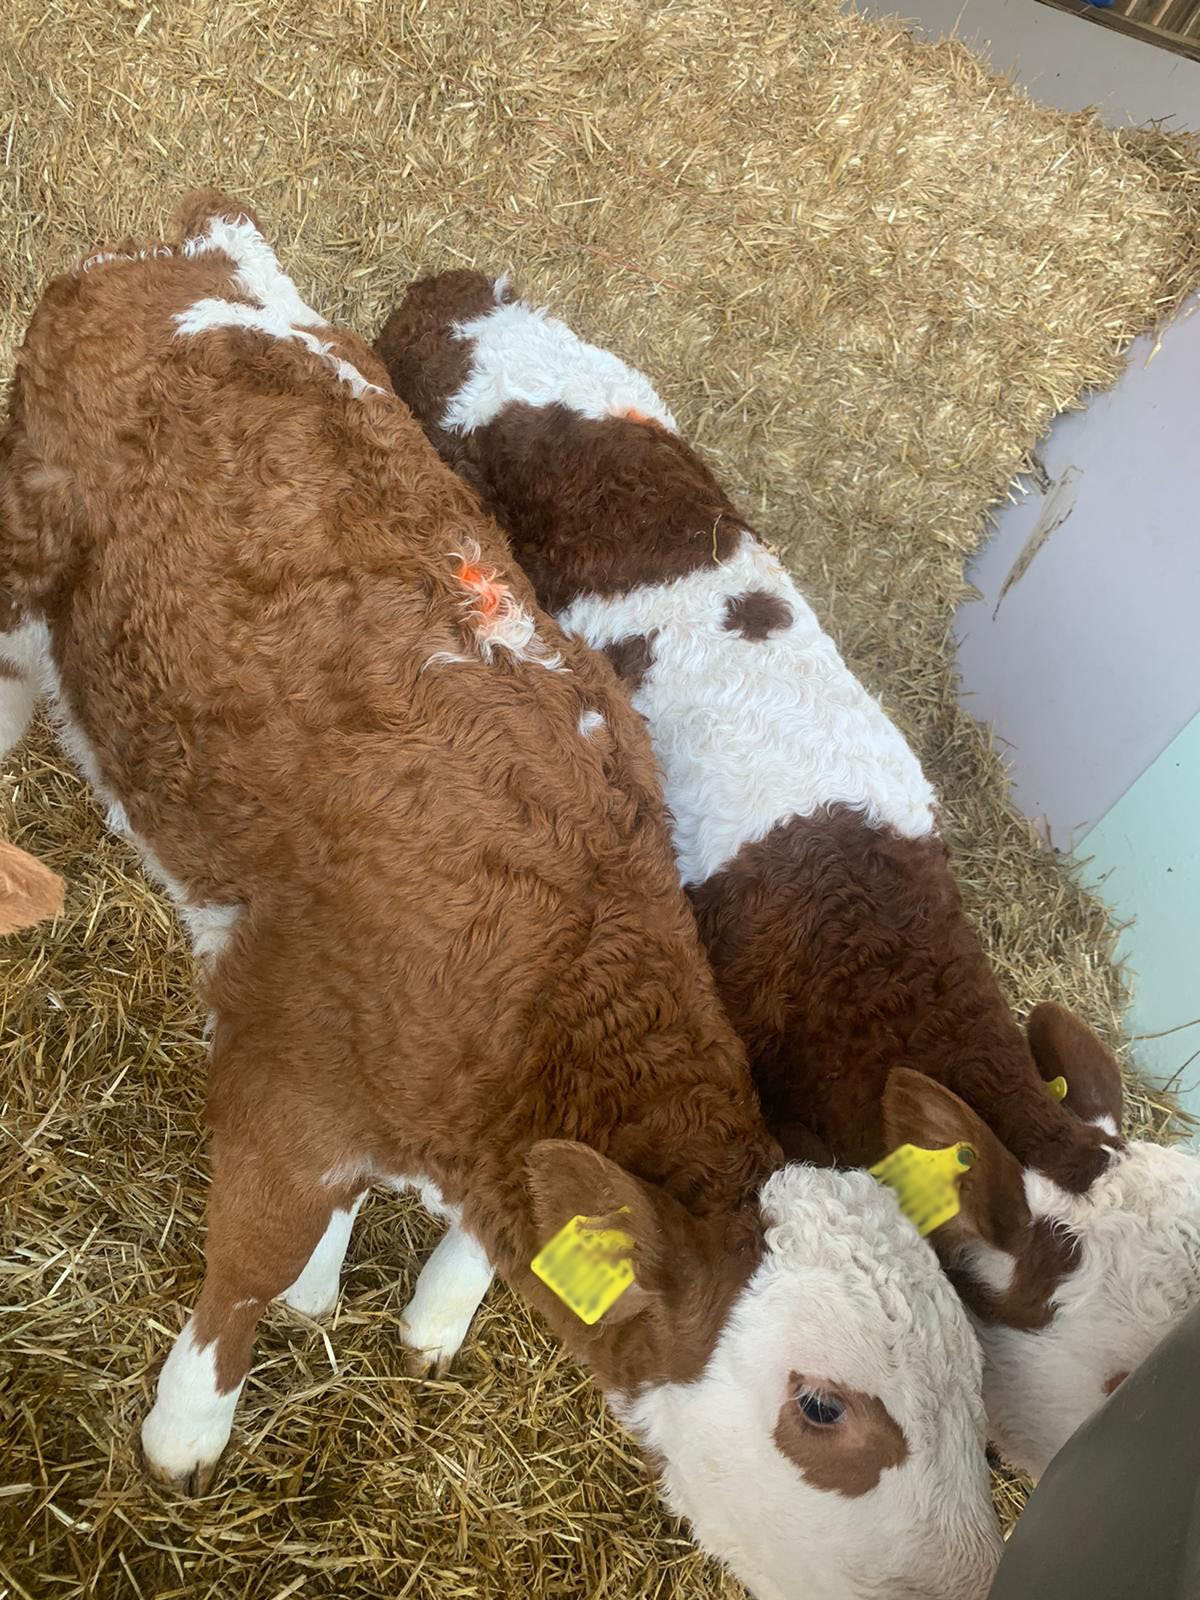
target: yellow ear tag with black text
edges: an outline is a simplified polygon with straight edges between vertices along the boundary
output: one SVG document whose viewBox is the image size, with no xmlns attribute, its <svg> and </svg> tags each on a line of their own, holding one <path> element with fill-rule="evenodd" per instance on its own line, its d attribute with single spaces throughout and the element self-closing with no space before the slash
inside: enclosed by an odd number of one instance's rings
<svg viewBox="0 0 1200 1600">
<path fill-rule="evenodd" d="M 1064 1101 L 1068 1093 L 1068 1084 L 1066 1078 L 1060 1075 L 1046 1082 L 1046 1090 L 1054 1100 L 1060 1102 Z"/>
<path fill-rule="evenodd" d="M 552 1237 L 531 1263 L 531 1270 L 588 1326 L 594 1325 L 635 1280 L 630 1256 L 635 1240 L 622 1230 L 599 1228 L 599 1220 L 577 1215 Z"/>
<path fill-rule="evenodd" d="M 869 1170 L 872 1176 L 895 1192 L 902 1210 L 923 1237 L 958 1214 L 961 1204 L 957 1181 L 977 1158 L 975 1149 L 964 1141 L 950 1146 L 931 1150 L 909 1144 L 901 1145 Z"/>
</svg>

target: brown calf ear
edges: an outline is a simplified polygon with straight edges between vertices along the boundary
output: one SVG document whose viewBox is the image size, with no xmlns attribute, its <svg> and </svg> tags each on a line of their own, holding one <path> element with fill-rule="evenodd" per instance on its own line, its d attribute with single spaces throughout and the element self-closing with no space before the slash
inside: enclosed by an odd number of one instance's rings
<svg viewBox="0 0 1200 1600">
<path fill-rule="evenodd" d="M 625 1169 L 585 1144 L 551 1139 L 534 1145 L 527 1159 L 527 1171 L 540 1249 L 575 1216 L 584 1216 L 601 1228 L 619 1229 L 633 1238 L 632 1262 L 635 1281 L 600 1319 L 602 1326 L 616 1326 L 661 1298 L 667 1227 L 678 1219 L 666 1217 L 669 1210 L 687 1215 L 662 1192 L 629 1174 Z"/>
<path fill-rule="evenodd" d="M 998 1248 L 1014 1253 L 1021 1247 L 1030 1219 L 1020 1164 L 987 1124 L 957 1095 L 933 1079 L 911 1069 L 897 1068 L 888 1075 L 883 1104 L 885 1133 L 889 1152 L 903 1143 L 934 1150 L 964 1141 L 975 1151 L 976 1160 L 959 1180 L 960 1213 L 929 1236 L 941 1256 L 953 1251 L 969 1233 Z"/>
<path fill-rule="evenodd" d="M 1061 1005 L 1044 1001 L 1035 1007 L 1027 1022 L 1027 1037 L 1039 1074 L 1048 1083 L 1061 1076 L 1067 1083 L 1066 1106 L 1085 1122 L 1095 1123 L 1101 1118 L 1110 1118 L 1116 1131 L 1120 1130 L 1123 1108 L 1123 1093 L 1120 1069 L 1115 1057 L 1087 1026 Z"/>
<path fill-rule="evenodd" d="M 0 935 L 8 934 L 36 924 L 55 915 L 61 910 L 63 901 L 63 884 L 61 878 L 24 851 L 11 844 L 0 842 Z"/>
</svg>

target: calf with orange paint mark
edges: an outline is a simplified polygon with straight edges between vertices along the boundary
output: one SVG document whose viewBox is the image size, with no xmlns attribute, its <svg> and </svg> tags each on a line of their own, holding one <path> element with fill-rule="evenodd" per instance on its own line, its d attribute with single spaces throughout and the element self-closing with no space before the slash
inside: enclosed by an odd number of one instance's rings
<svg viewBox="0 0 1200 1600">
<path fill-rule="evenodd" d="M 762 1600 L 981 1600 L 999 1552 L 982 1447 L 979 1356 L 963 1311 L 893 1196 L 865 1176 L 780 1165 L 678 884 L 648 739 L 607 665 L 538 611 L 498 532 L 436 456 L 367 349 L 306 306 L 244 209 L 208 194 L 189 203 L 175 241 L 109 252 L 48 286 L 22 347 L 0 457 L 0 589 L 18 609 L 69 750 L 172 897 L 204 956 L 213 1027 L 208 1106 L 213 1133 L 205 1285 L 161 1372 L 141 1439 L 154 1476 L 203 1490 L 227 1441 L 262 1310 L 276 1296 L 314 1316 L 330 1308 L 356 1211 L 370 1187 L 414 1188 L 454 1226 L 421 1275 L 405 1319 L 416 1357 L 437 1364 L 451 1352 L 495 1266 L 579 1357 L 663 1473 L 666 1497 Z M 627 1234 L 633 1283 L 589 1326 L 530 1269 L 534 1257 L 577 1214 Z"/>
</svg>

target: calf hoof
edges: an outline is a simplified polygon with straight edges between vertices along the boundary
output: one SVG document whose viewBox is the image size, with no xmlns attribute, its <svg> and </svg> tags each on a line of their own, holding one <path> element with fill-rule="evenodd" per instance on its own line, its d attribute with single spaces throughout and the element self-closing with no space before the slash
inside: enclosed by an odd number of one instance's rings
<svg viewBox="0 0 1200 1600">
<path fill-rule="evenodd" d="M 305 1286 L 301 1281 L 279 1297 L 280 1302 L 289 1309 L 312 1321 L 322 1321 L 328 1319 L 336 1308 L 339 1297 L 339 1285 L 335 1282 L 331 1290 L 323 1287 L 314 1289 Z"/>
<path fill-rule="evenodd" d="M 197 1498 L 206 1494 L 211 1486 L 217 1470 L 218 1461 L 200 1462 L 188 1469 L 177 1470 L 172 1466 L 155 1463 L 142 1452 L 146 1473 L 152 1480 L 184 1497 Z"/>
<path fill-rule="evenodd" d="M 229 1424 L 196 1428 L 157 1405 L 146 1417 L 141 1430 L 142 1459 L 146 1473 L 153 1480 L 181 1494 L 194 1497 L 204 1495 L 210 1488 L 229 1437 Z"/>
<path fill-rule="evenodd" d="M 446 1377 L 452 1366 L 459 1347 L 447 1348 L 441 1346 L 427 1347 L 418 1347 L 410 1343 L 402 1330 L 402 1362 L 405 1373 L 410 1377 L 423 1380 L 434 1380 Z"/>
</svg>

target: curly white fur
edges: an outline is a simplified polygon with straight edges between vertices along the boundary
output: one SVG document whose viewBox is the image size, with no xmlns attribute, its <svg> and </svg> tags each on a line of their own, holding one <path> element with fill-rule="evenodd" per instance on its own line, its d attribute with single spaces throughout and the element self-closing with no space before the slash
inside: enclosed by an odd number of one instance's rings
<svg viewBox="0 0 1200 1600">
<path fill-rule="evenodd" d="M 455 327 L 457 336 L 474 344 L 470 375 L 452 398 L 441 420 L 446 430 L 470 432 L 492 421 L 508 404 L 522 402 L 536 407 L 559 402 L 587 418 L 601 419 L 633 408 L 676 432 L 675 420 L 646 377 L 609 352 L 583 342 L 562 322 L 520 300 L 507 301 L 504 279 L 494 285 L 497 309 Z"/>
<path fill-rule="evenodd" d="M 1200 1299 L 1200 1160 L 1191 1152 L 1134 1141 L 1118 1155 L 1085 1195 L 1070 1195 L 1041 1174 L 1026 1173 L 1025 1186 L 1033 1217 L 1071 1231 L 1079 1245 L 1079 1265 L 1060 1285 L 1053 1299 L 1054 1319 L 1043 1329 L 1026 1331 L 982 1323 L 977 1330 L 986 1356 L 984 1395 L 993 1437 L 1007 1459 L 1037 1477 L 1077 1427 L 1104 1402 L 1107 1384 L 1136 1367 Z"/>
<path fill-rule="evenodd" d="M 900 1213 L 895 1197 L 861 1172 L 837 1173 L 794 1164 L 771 1176 L 760 1195 L 768 1250 L 733 1308 L 703 1375 L 693 1383 L 654 1386 L 613 1406 L 624 1422 L 667 1462 L 663 1485 L 671 1508 L 691 1521 L 703 1546 L 723 1555 L 760 1600 L 865 1600 L 869 1597 L 981 1597 L 989 1586 L 999 1547 L 984 1458 L 979 1353 L 964 1312 L 930 1249 Z M 903 1432 L 909 1454 L 862 1499 L 813 1487 L 770 1437 L 793 1373 L 879 1397 Z M 674 1463 L 693 1464 L 685 1477 Z"/>
<path fill-rule="evenodd" d="M 860 809 L 866 822 L 916 839 L 934 831 L 935 797 L 905 739 L 845 665 L 828 635 L 780 563 L 748 532 L 728 560 L 665 584 L 643 585 L 617 597 L 580 596 L 559 614 L 559 623 L 597 649 L 634 635 L 654 633 L 653 658 L 633 698 L 649 728 L 674 824 L 674 841 L 681 879 L 686 886 L 700 884 L 731 861 L 743 845 L 762 839 L 780 822 L 840 803 Z M 748 591 L 765 591 L 788 606 L 792 622 L 766 639 L 750 641 L 725 626 L 728 601 Z"/>
<path fill-rule="evenodd" d="M 0 676 L 0 757 L 6 755 L 23 736 L 32 717 L 41 689 L 43 666 L 47 653 L 46 629 L 42 623 L 26 620 L 18 623 L 10 632 L 0 634 Z"/>
</svg>

